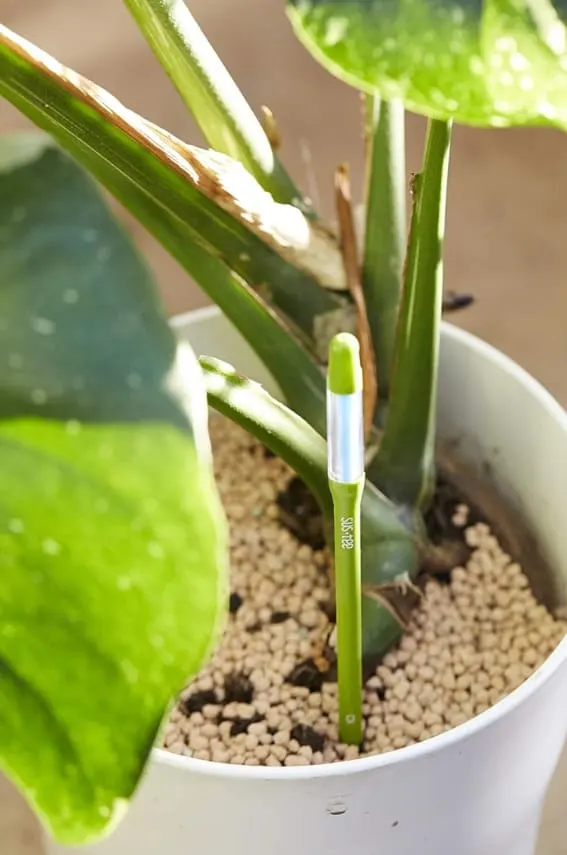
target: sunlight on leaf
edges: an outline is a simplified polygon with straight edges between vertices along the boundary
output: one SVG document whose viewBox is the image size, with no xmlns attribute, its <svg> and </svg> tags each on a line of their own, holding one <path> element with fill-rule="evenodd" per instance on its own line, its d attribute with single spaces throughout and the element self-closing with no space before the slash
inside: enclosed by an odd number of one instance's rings
<svg viewBox="0 0 567 855">
<path fill-rule="evenodd" d="M 168 706 L 188 677 L 201 667 L 217 637 L 226 602 L 226 529 L 212 476 L 206 424 L 206 402 L 201 373 L 190 349 L 176 345 L 149 274 L 122 230 L 111 217 L 92 181 L 45 137 L 0 138 L 0 565 L 0 766 L 16 782 L 53 835 L 62 842 L 83 843 L 111 830 L 135 791 Z"/>
<path fill-rule="evenodd" d="M 460 0 L 403 0 L 393 3 L 382 0 L 288 0 L 289 14 L 297 34 L 311 52 L 331 71 L 346 82 L 370 92 L 376 91 L 384 99 L 400 98 L 407 109 L 435 118 L 453 118 L 464 124 L 499 127 L 530 124 L 567 126 L 567 5 L 564 0 L 553 4 L 545 0 L 477 0 L 465 3 Z"/>
</svg>

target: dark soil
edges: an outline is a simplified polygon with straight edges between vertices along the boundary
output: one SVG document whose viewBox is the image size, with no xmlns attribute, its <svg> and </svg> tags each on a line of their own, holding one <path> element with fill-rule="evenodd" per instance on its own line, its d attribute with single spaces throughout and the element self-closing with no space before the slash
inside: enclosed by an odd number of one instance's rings
<svg viewBox="0 0 567 855">
<path fill-rule="evenodd" d="M 456 526 L 453 521 L 457 507 L 465 502 L 468 509 L 467 523 L 471 525 L 485 521 L 485 515 L 472 505 L 469 499 L 464 497 L 458 488 L 442 474 L 438 474 L 433 502 L 425 515 L 425 521 L 429 538 L 435 545 L 440 545 L 448 541 L 457 541 L 464 542 L 463 527 Z"/>
<path fill-rule="evenodd" d="M 225 703 L 237 702 L 240 703 L 250 703 L 254 695 L 254 687 L 248 675 L 244 673 L 233 673 L 226 676 L 224 687 L 224 691 Z"/>
<path fill-rule="evenodd" d="M 301 746 L 308 745 L 314 752 L 319 751 L 323 751 L 325 743 L 325 738 L 310 726 L 303 724 L 296 724 L 290 731 L 291 738 L 296 740 Z"/>
<path fill-rule="evenodd" d="M 454 525 L 453 519 L 457 507 L 465 502 L 469 510 L 468 519 L 469 525 L 484 521 L 486 517 L 465 498 L 460 490 L 442 474 L 438 474 L 433 501 L 425 517 L 428 536 L 433 544 L 441 546 L 459 543 L 463 548 L 458 552 L 459 560 L 466 561 L 471 551 L 466 544 L 463 527 Z M 277 502 L 280 513 L 279 518 L 281 525 L 288 529 L 298 540 L 316 550 L 323 548 L 325 543 L 323 521 L 316 501 L 309 489 L 297 475 L 290 479 L 286 489 L 278 493 Z M 272 618 L 273 622 L 286 619 L 277 615 Z M 449 554 L 452 559 L 456 555 L 455 550 L 451 549 Z M 435 577 L 443 579 L 443 574 L 437 572 Z"/>
<path fill-rule="evenodd" d="M 243 602 L 243 599 L 238 593 L 234 592 L 230 594 L 229 605 L 229 610 L 230 614 L 236 614 Z"/>
<path fill-rule="evenodd" d="M 193 713 L 201 712 L 206 705 L 215 705 L 219 702 L 216 692 L 212 690 L 200 691 L 194 692 L 179 702 L 179 705 L 185 715 L 189 716 Z"/>
<path fill-rule="evenodd" d="M 277 503 L 280 513 L 281 522 L 297 539 L 300 543 L 308 545 L 314 550 L 322 549 L 325 544 L 323 521 L 317 502 L 309 489 L 299 477 L 295 476 L 290 479 L 286 489 L 280 492 L 277 497 Z"/>
<path fill-rule="evenodd" d="M 326 675 L 317 665 L 313 659 L 307 659 L 296 666 L 289 674 L 286 681 L 295 686 L 309 689 L 310 692 L 319 692 L 325 680 Z"/>
</svg>

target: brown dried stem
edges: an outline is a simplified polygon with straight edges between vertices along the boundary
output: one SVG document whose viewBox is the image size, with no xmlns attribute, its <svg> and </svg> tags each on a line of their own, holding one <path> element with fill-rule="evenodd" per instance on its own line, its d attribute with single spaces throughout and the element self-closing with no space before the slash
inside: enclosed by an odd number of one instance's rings
<svg viewBox="0 0 567 855">
<path fill-rule="evenodd" d="M 261 109 L 262 117 L 262 125 L 270 144 L 271 148 L 275 153 L 281 146 L 281 134 L 275 117 L 272 111 L 269 107 L 262 105 Z"/>
<path fill-rule="evenodd" d="M 365 437 L 367 438 L 372 428 L 378 395 L 378 387 L 375 355 L 360 274 L 359 258 L 353 212 L 349 171 L 346 164 L 341 164 L 335 171 L 335 191 L 337 212 L 339 225 L 340 245 L 348 287 L 356 310 L 357 320 L 357 336 L 359 341 L 364 385 L 364 415 Z"/>
</svg>

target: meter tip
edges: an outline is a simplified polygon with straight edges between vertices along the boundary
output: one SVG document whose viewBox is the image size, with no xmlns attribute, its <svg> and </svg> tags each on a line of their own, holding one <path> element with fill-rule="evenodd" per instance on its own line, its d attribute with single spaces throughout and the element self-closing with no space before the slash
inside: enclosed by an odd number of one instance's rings
<svg viewBox="0 0 567 855">
<path fill-rule="evenodd" d="M 345 396 L 362 390 L 362 373 L 360 361 L 360 352 L 358 340 L 355 336 L 349 333 L 339 333 L 331 340 L 329 349 L 328 386 L 331 393 Z"/>
</svg>

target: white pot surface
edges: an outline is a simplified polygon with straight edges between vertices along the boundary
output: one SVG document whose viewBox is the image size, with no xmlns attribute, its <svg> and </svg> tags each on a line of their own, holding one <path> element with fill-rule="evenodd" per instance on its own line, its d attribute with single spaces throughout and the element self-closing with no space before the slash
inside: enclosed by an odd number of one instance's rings
<svg viewBox="0 0 567 855">
<path fill-rule="evenodd" d="M 394 752 L 326 766 L 286 768 L 237 767 L 180 757 L 155 749 L 144 783 L 128 816 L 110 839 L 87 850 L 97 855 L 349 855 L 533 855 L 543 800 L 567 734 L 567 642 L 565 638 L 548 660 L 522 686 L 486 712 L 444 734 Z M 561 576 L 563 600 L 567 601 L 567 541 L 565 515 L 567 504 L 567 414 L 537 382 L 500 352 L 452 326 L 443 325 L 439 395 L 439 435 L 458 444 L 459 454 L 476 464 L 489 464 L 500 489 L 519 503 L 525 520 L 540 542 L 546 558 Z M 198 354 L 214 355 L 233 363 L 237 369 L 273 388 L 273 383 L 250 349 L 216 309 L 207 309 L 175 319 L 174 326 Z M 65 849 L 46 843 L 48 855 L 85 851 Z"/>
</svg>

